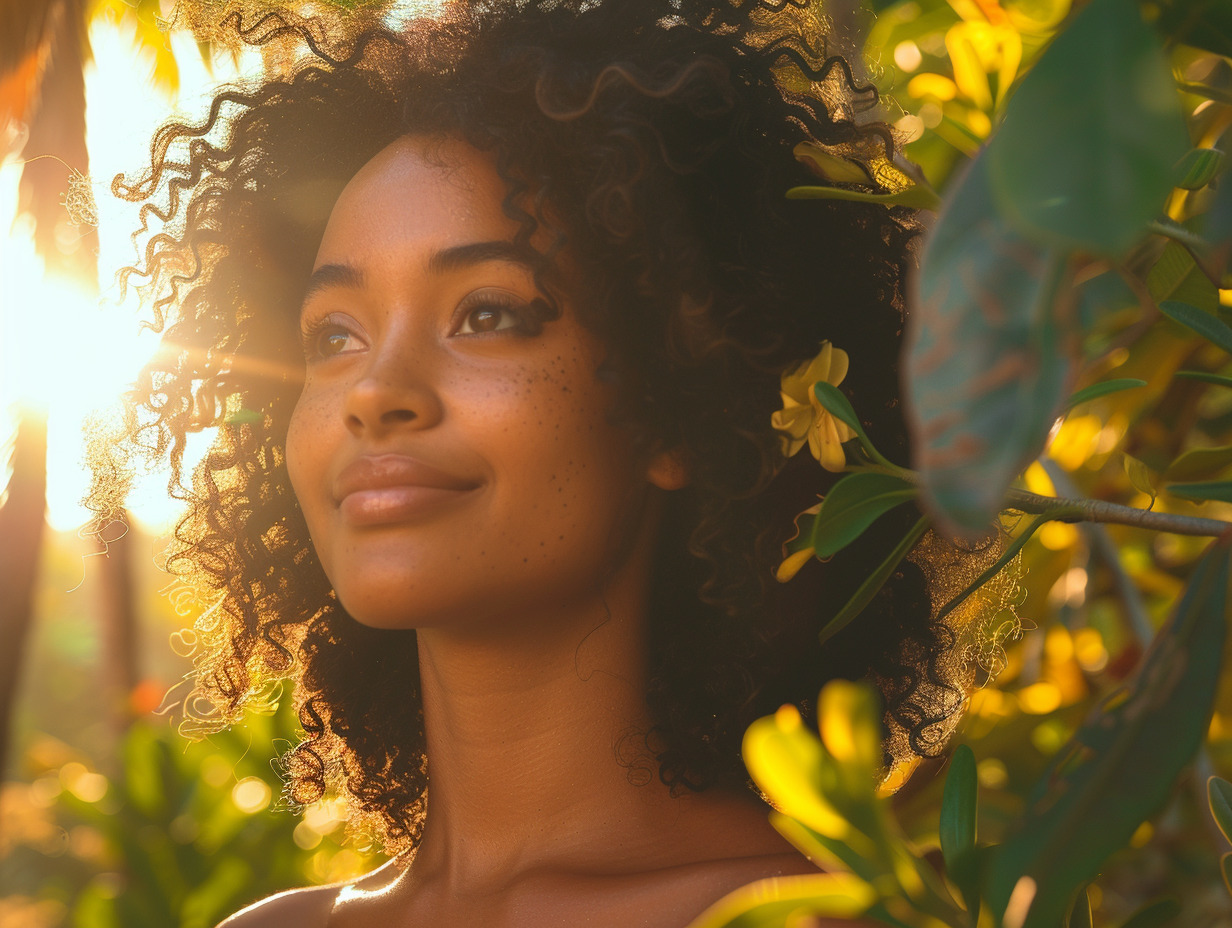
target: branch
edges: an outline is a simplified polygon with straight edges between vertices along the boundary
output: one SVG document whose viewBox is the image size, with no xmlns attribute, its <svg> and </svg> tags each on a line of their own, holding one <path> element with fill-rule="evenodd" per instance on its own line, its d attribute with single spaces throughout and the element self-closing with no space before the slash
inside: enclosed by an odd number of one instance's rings
<svg viewBox="0 0 1232 928">
<path fill-rule="evenodd" d="M 1102 526 L 1088 522 L 1081 527 L 1093 548 L 1104 561 L 1112 574 L 1127 615 L 1131 629 L 1138 643 L 1145 651 L 1154 639 L 1154 630 L 1140 592 L 1129 577 L 1121 561 L 1119 550 Z M 1207 783 L 1214 770 L 1205 743 L 1197 751 L 1191 783 L 1195 803 L 1207 831 L 1220 853 L 1228 851 L 1228 842 L 1208 809 Z M 1039 461 L 1058 492 L 1075 497 L 1078 491 L 1069 476 L 1056 461 L 1044 456 Z"/>
<path fill-rule="evenodd" d="M 1045 496 L 1012 488 L 1006 493 L 1005 504 L 1006 508 L 1032 514 L 1048 514 L 1057 521 L 1073 523 L 1084 522 L 1119 524 L 1184 535 L 1218 537 L 1232 530 L 1232 523 L 1221 520 L 1144 510 L 1100 500 Z"/>
</svg>

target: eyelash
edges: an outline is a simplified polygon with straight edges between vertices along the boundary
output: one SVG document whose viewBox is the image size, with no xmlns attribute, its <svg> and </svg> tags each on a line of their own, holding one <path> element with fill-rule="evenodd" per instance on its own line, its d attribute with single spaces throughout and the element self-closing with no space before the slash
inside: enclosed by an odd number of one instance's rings
<svg viewBox="0 0 1232 928">
<path fill-rule="evenodd" d="M 506 291 L 485 289 L 472 292 L 465 297 L 457 308 L 451 334 L 465 336 L 494 334 L 500 331 L 507 331 L 515 335 L 523 336 L 537 334 L 541 326 L 533 310 L 536 300 L 529 304 L 515 295 Z M 513 325 L 484 331 L 460 332 L 461 328 L 478 312 L 485 309 L 494 310 L 513 318 Z"/>
<path fill-rule="evenodd" d="M 323 352 L 320 347 L 321 338 L 328 333 L 335 333 L 354 338 L 354 334 L 345 326 L 336 321 L 334 315 L 329 315 L 321 319 L 305 323 L 302 334 L 302 342 L 305 359 L 309 362 L 323 360 L 341 352 L 330 354 Z"/>
</svg>

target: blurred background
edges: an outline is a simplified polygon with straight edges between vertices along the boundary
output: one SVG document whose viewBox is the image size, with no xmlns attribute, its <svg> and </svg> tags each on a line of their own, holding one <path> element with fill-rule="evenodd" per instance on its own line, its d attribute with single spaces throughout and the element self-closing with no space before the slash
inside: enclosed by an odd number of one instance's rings
<svg viewBox="0 0 1232 928">
<path fill-rule="evenodd" d="M 111 177 L 142 171 L 154 129 L 169 118 L 198 120 L 218 83 L 254 79 L 279 63 L 213 44 L 192 30 L 175 0 L 0 0 L 0 268 L 0 651 L 0 925 L 4 928 L 207 928 L 238 907 L 278 889 L 351 877 L 379 859 L 364 835 L 348 835 L 337 806 L 327 801 L 293 812 L 282 799 L 276 757 L 297 737 L 287 703 L 225 732 L 192 741 L 176 731 L 174 711 L 188 666 L 176 635 L 193 621 L 198 605 L 159 568 L 160 553 L 177 516 L 162 473 L 141 474 L 129 503 L 129 523 L 85 534 L 83 430 L 107 413 L 154 345 L 134 293 L 121 298 L 114 272 L 135 259 L 136 208 L 109 195 Z M 987 643 L 999 675 L 976 691 L 958 739 L 976 747 L 985 840 L 1022 810 L 1027 790 L 1092 706 L 1129 674 L 1167 613 L 1205 541 L 1115 527 L 1091 532 L 1054 522 L 1034 536 L 1004 593 L 1000 629 Z M 889 94 L 881 111 L 907 142 L 907 154 L 938 187 L 990 134 L 1006 90 L 1070 12 L 1070 0 L 907 0 L 857 3 L 829 4 L 835 47 L 864 53 L 855 68 Z M 1167 377 L 1199 348 L 1185 335 L 1164 333 L 1111 349 L 1117 369 L 1149 381 L 1150 400 L 1109 397 L 1070 414 L 1024 485 L 1035 492 L 1078 492 L 1149 506 L 1157 474 L 1178 454 L 1192 427 L 1165 398 Z M 1184 900 L 1186 925 L 1218 924 L 1232 913 L 1216 864 L 1226 845 L 1203 812 L 1206 774 L 1232 771 L 1232 695 L 1225 684 L 1200 761 L 1161 813 L 1143 825 L 1089 893 L 1099 918 L 1118 918 L 1160 894 Z M 899 795 L 900 817 L 920 842 L 934 841 L 941 783 L 936 762 L 926 762 Z M 396 21 L 431 4 L 334 1 L 315 7 Z M 1223 447 L 1232 444 L 1232 402 L 1217 398 L 1195 412 Z M 1179 63 L 1207 83 L 1232 89 L 1226 58 L 1194 56 Z M 1226 472 L 1232 449 L 1190 461 L 1189 480 Z M 192 8 L 221 15 L 227 0 L 199 0 Z M 1191 264 L 1176 271 L 1178 288 L 1195 273 Z M 189 456 L 204 454 L 210 437 L 203 434 Z"/>
</svg>

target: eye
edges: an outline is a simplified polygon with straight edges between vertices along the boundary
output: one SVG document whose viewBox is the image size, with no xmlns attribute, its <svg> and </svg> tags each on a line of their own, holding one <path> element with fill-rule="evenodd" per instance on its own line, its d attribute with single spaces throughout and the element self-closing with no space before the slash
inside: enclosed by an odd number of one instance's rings
<svg viewBox="0 0 1232 928">
<path fill-rule="evenodd" d="M 302 335 L 305 358 L 309 361 L 322 360 L 347 352 L 357 350 L 363 347 L 363 343 L 350 329 L 328 317 L 320 321 L 306 326 Z"/>
<path fill-rule="evenodd" d="M 519 297 L 507 291 L 488 289 L 474 292 L 463 299 L 457 310 L 460 321 L 454 331 L 454 335 L 476 335 L 512 329 L 520 334 L 529 334 L 528 304 Z"/>
</svg>

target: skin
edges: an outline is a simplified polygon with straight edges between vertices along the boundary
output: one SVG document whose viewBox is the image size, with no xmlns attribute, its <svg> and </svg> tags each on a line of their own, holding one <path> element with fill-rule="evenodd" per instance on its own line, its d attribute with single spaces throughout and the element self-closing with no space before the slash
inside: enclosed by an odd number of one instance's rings
<svg viewBox="0 0 1232 928">
<path fill-rule="evenodd" d="M 500 210 L 505 188 L 488 157 L 456 140 L 407 137 L 380 153 L 353 178 L 334 207 L 315 263 L 317 283 L 302 309 L 308 357 L 306 382 L 289 429 L 287 452 L 291 479 L 323 566 L 350 614 L 373 627 L 417 628 L 431 787 L 423 839 L 412 864 L 398 858 L 352 885 L 293 891 L 259 903 L 224 922 L 225 928 L 485 925 L 494 928 L 569 925 L 680 928 L 726 892 L 759 878 L 817 871 L 768 826 L 765 807 L 751 795 L 715 791 L 671 797 L 638 735 L 649 728 L 643 675 L 651 554 L 663 495 L 687 483 L 687 470 L 670 450 L 637 457 L 627 431 L 609 421 L 614 389 L 595 375 L 605 350 L 564 298 L 560 317 L 526 335 L 517 318 L 538 294 L 528 268 L 513 260 L 459 250 L 478 243 L 511 242 L 518 226 Z M 370 488 L 346 495 L 357 459 L 388 463 L 406 455 L 446 475 L 453 489 Z"/>
</svg>

